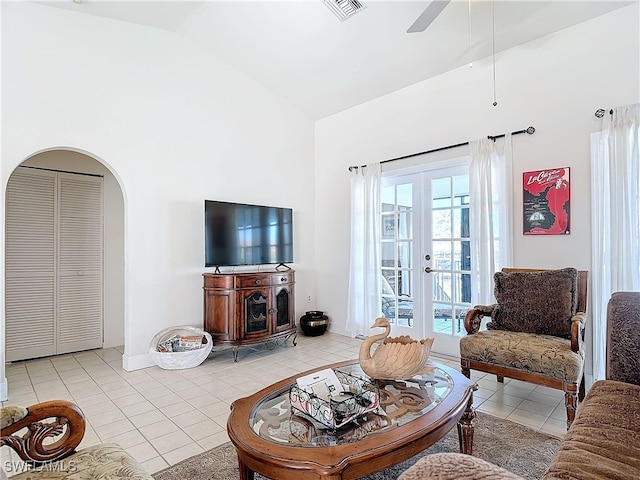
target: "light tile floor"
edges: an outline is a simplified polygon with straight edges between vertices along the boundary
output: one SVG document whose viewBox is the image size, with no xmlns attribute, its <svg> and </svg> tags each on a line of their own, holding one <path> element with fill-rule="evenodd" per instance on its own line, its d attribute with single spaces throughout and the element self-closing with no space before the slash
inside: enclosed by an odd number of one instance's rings
<svg viewBox="0 0 640 480">
<path fill-rule="evenodd" d="M 155 366 L 129 373 L 121 368 L 122 348 L 102 349 L 7 364 L 6 372 L 10 398 L 2 405 L 15 404 L 26 406 L 47 400 L 66 399 L 77 403 L 86 415 L 88 425 L 81 447 L 103 442 L 116 442 L 123 446 L 152 473 L 228 441 L 226 422 L 231 403 L 279 380 L 312 368 L 339 361 L 357 358 L 361 340 L 329 333 L 316 337 L 298 336 L 298 345 L 294 347 L 291 343 L 268 350 L 261 346 L 254 348 L 241 348 L 235 364 L 230 349 L 215 351 L 198 367 L 182 370 L 165 370 Z M 480 386 L 473 399 L 477 410 L 514 421 L 561 438 L 566 430 L 564 402 L 561 391 L 507 379 L 500 385 L 493 376 L 473 373 L 472 377 Z M 432 355 L 432 359 L 459 369 L 459 361 L 454 358 Z M 1 447 L 2 462 L 19 459 L 6 447 Z"/>
</svg>

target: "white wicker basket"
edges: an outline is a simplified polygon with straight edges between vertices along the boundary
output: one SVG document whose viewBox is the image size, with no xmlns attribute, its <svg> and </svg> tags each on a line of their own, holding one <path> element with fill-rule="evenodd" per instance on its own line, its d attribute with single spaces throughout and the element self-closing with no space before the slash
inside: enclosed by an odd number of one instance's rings
<svg viewBox="0 0 640 480">
<path fill-rule="evenodd" d="M 161 331 L 154 336 L 150 344 L 150 356 L 158 366 L 164 369 L 182 369 L 191 368 L 200 365 L 208 356 L 212 350 L 213 342 L 211 335 L 207 332 L 199 328 L 188 326 L 179 326 L 175 327 L 170 327 Z M 202 348 L 193 350 L 180 352 L 160 352 L 156 349 L 159 343 L 167 340 L 175 335 L 202 336 L 206 336 L 207 342 Z"/>
</svg>

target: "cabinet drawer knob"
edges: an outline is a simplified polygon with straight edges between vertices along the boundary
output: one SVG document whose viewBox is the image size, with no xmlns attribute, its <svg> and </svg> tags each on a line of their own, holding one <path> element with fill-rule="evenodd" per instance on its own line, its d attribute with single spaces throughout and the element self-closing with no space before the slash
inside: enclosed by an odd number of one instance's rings
<svg viewBox="0 0 640 480">
<path fill-rule="evenodd" d="M 288 278 L 287 280 L 287 277 L 281 277 L 281 282 L 287 282 Z"/>
<path fill-rule="evenodd" d="M 262 284 L 262 280 L 258 279 L 256 281 L 255 279 L 255 283 L 256 285 L 260 285 Z"/>
</svg>

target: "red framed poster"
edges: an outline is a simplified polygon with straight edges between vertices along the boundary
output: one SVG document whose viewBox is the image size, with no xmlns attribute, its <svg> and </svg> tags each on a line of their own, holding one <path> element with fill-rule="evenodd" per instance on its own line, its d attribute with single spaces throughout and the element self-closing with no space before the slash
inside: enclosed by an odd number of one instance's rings
<svg viewBox="0 0 640 480">
<path fill-rule="evenodd" d="M 524 226 L 523 231 L 524 235 L 557 235 L 570 233 L 570 167 L 564 167 L 523 173 L 523 214 Z"/>
</svg>

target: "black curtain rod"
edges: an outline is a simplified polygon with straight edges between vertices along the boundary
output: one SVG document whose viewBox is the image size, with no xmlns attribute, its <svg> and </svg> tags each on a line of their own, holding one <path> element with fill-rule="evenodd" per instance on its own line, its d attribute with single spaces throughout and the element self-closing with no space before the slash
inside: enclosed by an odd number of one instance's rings
<svg viewBox="0 0 640 480">
<path fill-rule="evenodd" d="M 385 160 L 380 162 L 381 164 L 391 162 L 425 154 L 432 153 L 449 149 L 467 145 L 470 143 L 468 142 L 464 142 L 456 144 L 437 148 L 412 154 L 407 155 L 395 158 Z M 525 129 L 512 132 L 510 134 L 514 135 L 526 133 L 531 135 L 535 132 L 535 128 L 533 126 L 529 126 L 529 127 Z M 493 136 L 489 135 L 487 138 L 494 141 L 499 138 L 502 138 L 506 136 L 506 134 L 501 134 Z M 347 168 L 351 171 L 354 169 L 363 168 L 367 165 L 361 165 L 360 167 L 356 166 L 351 166 Z"/>
<path fill-rule="evenodd" d="M 604 117 L 605 111 L 604 109 L 597 109 L 595 113 L 594 112 L 595 117 L 600 118 Z M 613 113 L 613 109 L 610 109 L 609 112 L 610 115 L 614 114 Z"/>
</svg>

